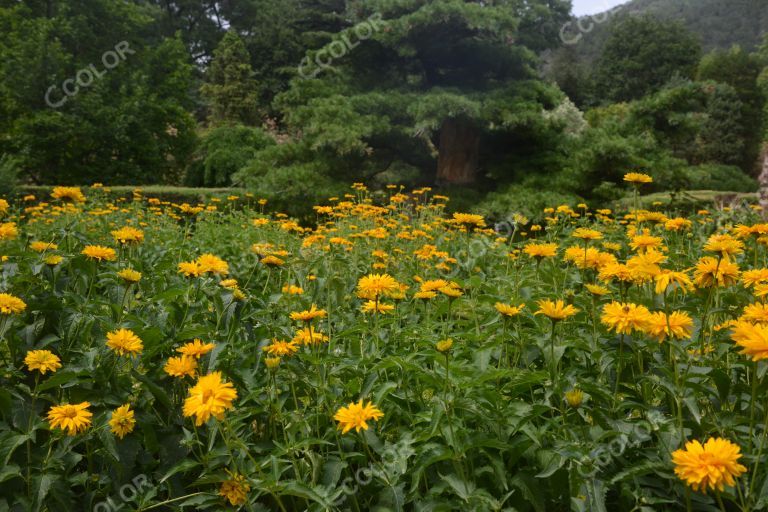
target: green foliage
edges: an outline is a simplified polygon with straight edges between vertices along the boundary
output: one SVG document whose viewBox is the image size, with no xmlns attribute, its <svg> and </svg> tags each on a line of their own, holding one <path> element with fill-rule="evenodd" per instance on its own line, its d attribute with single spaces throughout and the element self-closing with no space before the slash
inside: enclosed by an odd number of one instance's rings
<svg viewBox="0 0 768 512">
<path fill-rule="evenodd" d="M 257 99 L 254 89 L 253 71 L 250 62 L 251 58 L 243 41 L 235 31 L 229 30 L 215 50 L 213 59 L 206 74 L 206 82 L 201 88 L 201 94 L 208 103 L 210 111 L 209 121 L 214 124 L 233 123 L 253 124 L 258 120 Z"/>
<path fill-rule="evenodd" d="M 692 78 L 699 59 L 700 45 L 695 36 L 677 22 L 662 22 L 651 17 L 630 17 L 614 26 L 597 63 L 596 72 L 597 87 L 604 99 L 615 101 L 627 101 L 637 99 L 656 91 L 674 77 Z"/>
<path fill-rule="evenodd" d="M 289 143 L 269 146 L 257 153 L 248 165 L 233 176 L 234 182 L 247 188 L 258 197 L 268 199 L 273 206 L 291 215 L 305 219 L 313 215 L 312 206 L 331 196 L 339 197 L 346 192 L 345 187 L 325 173 L 327 163 L 322 159 L 322 155 L 301 143 Z M 316 158 L 310 160 L 306 153 L 315 154 Z"/>
<path fill-rule="evenodd" d="M 186 184 L 190 186 L 221 187 L 231 186 L 232 182 L 231 178 L 235 173 L 246 166 L 251 159 L 261 150 L 275 143 L 272 137 L 262 129 L 240 125 L 225 125 L 213 129 L 201 136 L 199 148 L 196 154 L 196 160 L 189 170 L 185 179 Z"/>
<path fill-rule="evenodd" d="M 509 221 L 517 213 L 533 219 L 541 220 L 544 216 L 544 208 L 565 204 L 572 205 L 583 201 L 577 195 L 559 192 L 548 189 L 536 188 L 528 186 L 514 184 L 506 187 L 501 190 L 489 193 L 482 201 L 472 207 L 472 211 L 497 221 Z"/>
<path fill-rule="evenodd" d="M 18 163 L 12 156 L 5 154 L 0 154 L 0 197 L 9 197 L 13 195 L 17 186 L 19 178 L 19 172 Z"/>
<path fill-rule="evenodd" d="M 705 56 L 699 65 L 698 76 L 700 80 L 712 80 L 732 86 L 741 104 L 740 112 L 741 119 L 738 127 L 728 128 L 743 139 L 744 146 L 742 151 L 733 161 L 749 173 L 753 172 L 762 140 L 761 134 L 766 120 L 762 110 L 768 96 L 761 88 L 759 84 L 759 77 L 764 66 L 757 54 L 751 54 L 736 46 L 727 51 L 715 51 Z"/>
<path fill-rule="evenodd" d="M 316 217 L 323 229 L 305 231 L 282 218 L 246 204 L 241 211 L 215 202 L 195 215 L 174 204 L 156 208 L 141 200 L 116 203 L 101 190 L 86 189 L 87 203 L 63 212 L 58 204 L 40 207 L 35 218 L 18 218 L 19 204 L 8 209 L 22 236 L 3 236 L 2 290 L 23 300 L 26 308 L 0 317 L 0 458 L 0 508 L 45 511 L 96 509 L 121 504 L 128 509 L 218 511 L 232 509 L 221 494 L 222 483 L 237 474 L 248 487 L 242 494 L 244 511 L 514 510 L 520 512 L 677 510 L 689 498 L 692 512 L 714 512 L 722 499 L 730 509 L 762 510 L 765 498 L 768 382 L 761 361 L 754 361 L 732 340 L 730 330 L 710 328 L 740 316 L 755 296 L 741 284 L 659 294 L 645 283 L 602 282 L 611 295 L 598 297 L 584 286 L 595 281 L 596 270 L 577 268 L 583 248 L 600 248 L 603 259 L 638 262 L 620 210 L 615 216 L 573 216 L 569 210 L 546 214 L 557 221 L 500 242 L 498 233 L 459 229 L 425 193 L 399 195 L 390 208 L 372 209 L 367 192 L 356 186 L 353 199 Z M 703 441 L 718 436 L 737 444 L 746 473 L 717 494 L 691 491 L 675 474 L 671 454 L 691 440 Z M 642 224 L 665 245 L 663 268 L 684 274 L 698 263 L 715 225 L 755 225 L 763 221 L 755 211 L 735 209 L 690 216 L 691 225 L 679 233 L 647 220 Z M 375 316 L 360 311 L 366 300 L 355 294 L 359 281 L 378 265 L 408 288 L 403 299 L 383 298 L 393 311 Z M 86 402 L 93 416 L 85 429 L 69 436 L 46 418 L 53 406 Z M 195 360 L 197 376 L 173 377 L 163 368 L 185 343 L 196 338 L 216 346 Z M 334 413 L 360 399 L 373 404 L 384 414 L 343 434 Z M 268 367 L 264 348 L 311 325 L 325 340 L 311 337 Z M 185 277 L 177 266 L 207 253 L 226 259 L 228 272 Z M 119 355 L 106 344 L 107 332 L 130 328 L 143 342 L 139 354 Z M 183 406 L 191 394 L 213 395 L 214 416 L 196 426 Z M 190 393 L 196 380 L 215 371 L 238 393 L 231 401 L 217 392 Z M 638 308 L 632 335 L 618 334 L 624 319 L 604 313 L 617 297 Z M 727 261 L 743 270 L 759 270 L 767 248 L 755 243 Z M 61 367 L 42 374 L 24 362 L 30 350 L 49 350 L 60 359 Z M 537 302 L 561 298 L 574 308 L 572 316 L 556 322 L 537 312 Z M 137 420 L 123 439 L 112 433 L 109 422 L 122 404 L 129 404 Z M 666 328 L 645 310 L 689 316 L 663 344 L 655 337 Z M 439 279 L 452 282 L 460 297 L 448 297 L 444 287 L 428 300 L 413 297 L 426 280 Z M 541 207 L 499 194 L 491 198 L 500 216 Z M 141 222 L 144 242 L 119 246 L 109 231 Z M 90 243 L 116 247 L 115 261 L 90 261 L 81 252 Z M 536 260 L 523 251 L 532 238 L 556 247 L 557 255 Z M 288 315 L 314 305 L 328 314 L 309 322 L 296 321 Z M 599 229 L 603 240 L 583 244 L 573 236 L 576 228 Z M 269 266 L 252 251 L 253 244 L 280 255 L 284 264 Z M 139 283 L 129 284 L 116 273 L 128 267 L 143 273 Z M 513 318 L 499 314 L 498 303 L 525 305 Z M 35 253 L 29 240 L 55 243 L 57 248 Z M 528 187 L 515 195 L 534 198 L 541 189 Z M 282 291 L 286 283 L 303 288 L 298 296 Z M 443 353 L 436 344 L 450 336 L 453 344 Z M 57 265 L 43 263 L 52 254 L 62 256 Z M 424 260 L 425 249 L 443 254 Z M 551 208 L 567 198 L 552 196 Z M 661 272 L 650 263 L 641 272 Z"/>
<path fill-rule="evenodd" d="M 36 3 L 0 7 L 0 73 L 3 78 L 0 88 L 0 151 L 16 156 L 24 179 L 38 183 L 78 183 L 100 181 L 119 183 L 153 183 L 178 181 L 195 145 L 194 120 L 189 110 L 192 106 L 188 94 L 191 87 L 193 70 L 187 52 L 180 39 L 168 38 L 156 43 L 136 36 L 153 24 L 147 8 L 133 3 L 92 0 L 86 8 L 58 4 L 47 11 Z M 107 51 L 115 54 L 117 44 L 123 48 L 122 57 L 111 70 L 105 67 L 103 57 Z M 76 78 L 81 72 L 81 84 L 70 97 L 64 95 L 65 80 Z M 88 79 L 82 70 L 89 70 L 92 79 Z"/>
<path fill-rule="evenodd" d="M 746 175 L 739 167 L 713 164 L 705 164 L 687 169 L 687 188 L 691 190 L 720 190 L 738 192 L 744 193 L 757 191 L 758 185 L 755 179 Z"/>
<path fill-rule="evenodd" d="M 480 7 L 477 3 L 442 0 L 434 2 L 381 0 L 361 8 L 349 8 L 346 13 L 347 24 L 327 44 L 306 53 L 310 65 L 326 55 L 342 41 L 353 38 L 362 25 L 368 36 L 331 63 L 331 69 L 319 69 L 309 78 L 300 76 L 293 80 L 289 89 L 277 97 L 276 104 L 283 115 L 297 155 L 304 155 L 314 161 L 286 161 L 288 166 L 296 165 L 338 180 L 354 169 L 359 179 L 371 179 L 391 168 L 420 169 L 423 181 L 434 181 L 438 154 L 452 149 L 440 146 L 441 130 L 447 120 L 463 119 L 485 144 L 547 125 L 541 112 L 559 105 L 558 92 L 538 81 L 533 68 L 535 57 L 531 50 L 545 44 L 542 33 L 549 34 L 564 14 L 565 2 L 535 2 L 536 11 L 509 1 Z M 530 45 L 504 43 L 512 38 Z"/>
</svg>

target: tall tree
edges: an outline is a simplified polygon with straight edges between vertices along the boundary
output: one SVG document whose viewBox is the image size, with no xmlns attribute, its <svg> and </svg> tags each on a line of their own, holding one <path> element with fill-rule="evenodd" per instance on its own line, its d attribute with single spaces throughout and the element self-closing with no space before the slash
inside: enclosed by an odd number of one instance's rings
<svg viewBox="0 0 768 512">
<path fill-rule="evenodd" d="M 702 59 L 698 69 L 698 79 L 703 80 L 712 80 L 732 86 L 735 90 L 741 103 L 741 124 L 736 127 L 736 134 L 744 139 L 744 147 L 741 157 L 736 163 L 749 173 L 754 173 L 757 168 L 757 161 L 762 140 L 763 114 L 762 110 L 765 100 L 765 96 L 759 85 L 758 81 L 762 68 L 758 55 L 752 55 L 735 45 L 731 50 L 723 51 L 714 51 L 706 55 Z"/>
<path fill-rule="evenodd" d="M 451 184 L 476 183 L 484 163 L 484 147 L 493 140 L 524 141 L 514 133 L 546 131 L 543 110 L 554 108 L 562 99 L 560 92 L 538 81 L 535 53 L 557 43 L 557 23 L 567 17 L 570 5 L 566 0 L 502 0 L 494 2 L 451 0 L 382 0 L 349 6 L 344 16 L 350 23 L 328 44 L 307 54 L 290 89 L 276 99 L 295 142 L 270 149 L 270 162 L 284 162 L 284 169 L 256 165 L 241 177 L 249 182 L 267 173 L 288 175 L 298 152 L 313 159 L 313 169 L 338 176 L 353 170 L 368 178 L 392 169 L 432 169 L 430 181 Z"/>
<path fill-rule="evenodd" d="M 201 88 L 201 92 L 204 98 L 208 103 L 210 111 L 209 119 L 213 124 L 232 123 L 255 124 L 258 119 L 258 103 L 250 60 L 250 56 L 243 41 L 234 30 L 229 30 L 216 48 L 212 62 L 206 74 L 206 82 Z"/>
<path fill-rule="evenodd" d="M 673 77 L 693 78 L 701 53 L 700 44 L 694 35 L 680 23 L 661 21 L 651 17 L 629 17 L 614 26 L 597 63 L 596 74 L 597 90 L 601 91 L 603 98 L 610 101 L 628 101 L 640 98 L 659 89 Z"/>
<path fill-rule="evenodd" d="M 192 68 L 184 45 L 172 38 L 155 44 L 141 36 L 151 32 L 154 9 L 144 4 L 103 0 L 74 0 L 66 3 L 52 0 L 20 3 L 0 8 L 0 77 L 0 152 L 13 155 L 25 178 L 39 183 L 81 183 L 91 181 L 105 181 L 113 183 L 142 183 L 175 180 L 184 168 L 194 145 L 194 122 L 188 111 Z"/>
</svg>

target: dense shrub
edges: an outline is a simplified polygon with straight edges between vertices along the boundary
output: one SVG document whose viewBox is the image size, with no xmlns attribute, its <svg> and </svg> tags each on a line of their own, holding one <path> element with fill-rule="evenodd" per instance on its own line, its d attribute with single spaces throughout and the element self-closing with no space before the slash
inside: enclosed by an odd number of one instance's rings
<svg viewBox="0 0 768 512">
<path fill-rule="evenodd" d="M 186 178 L 186 183 L 191 186 L 203 186 L 212 187 L 231 186 L 233 174 L 245 166 L 256 154 L 259 150 L 276 143 L 263 129 L 241 125 L 226 125 L 214 129 L 207 133 L 202 139 L 195 163 L 191 166 Z"/>
</svg>

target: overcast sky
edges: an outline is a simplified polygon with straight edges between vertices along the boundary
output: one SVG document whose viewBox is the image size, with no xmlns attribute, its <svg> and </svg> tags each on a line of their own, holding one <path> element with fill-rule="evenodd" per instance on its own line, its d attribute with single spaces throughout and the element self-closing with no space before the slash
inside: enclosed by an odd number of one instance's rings
<svg viewBox="0 0 768 512">
<path fill-rule="evenodd" d="M 627 0 L 573 0 L 573 11 L 575 15 L 579 16 L 599 13 L 606 11 L 615 6 L 627 2 Z"/>
</svg>

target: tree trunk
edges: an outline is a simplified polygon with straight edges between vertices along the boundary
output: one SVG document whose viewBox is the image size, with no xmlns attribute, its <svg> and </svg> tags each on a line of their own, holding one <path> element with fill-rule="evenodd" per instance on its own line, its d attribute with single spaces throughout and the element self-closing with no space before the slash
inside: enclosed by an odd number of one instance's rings
<svg viewBox="0 0 768 512">
<path fill-rule="evenodd" d="M 471 120 L 464 118 L 452 118 L 444 121 L 441 127 L 440 132 L 437 177 L 437 184 L 470 184 L 476 181 L 478 168 L 480 133 L 478 129 Z"/>
<path fill-rule="evenodd" d="M 762 213 L 764 217 L 768 215 L 768 142 L 763 147 L 763 163 L 762 170 L 758 178 L 759 186 L 759 205 L 763 208 Z"/>
</svg>

